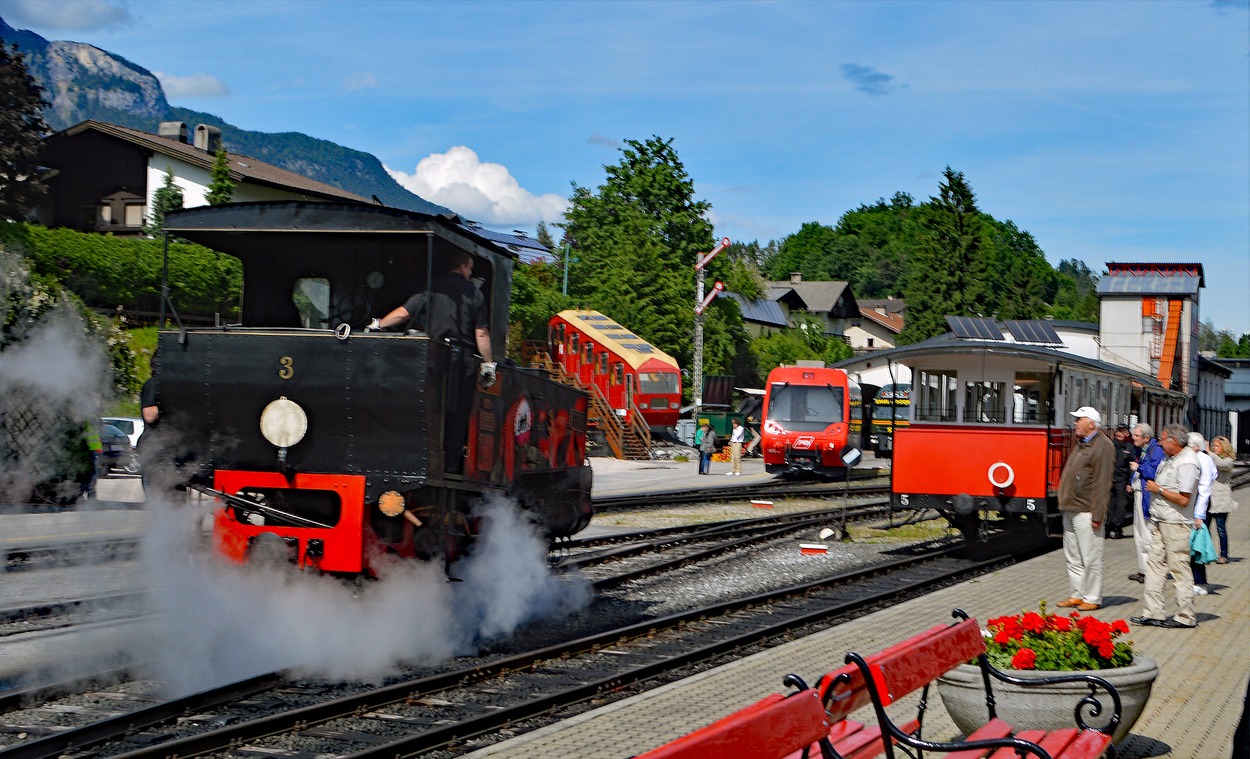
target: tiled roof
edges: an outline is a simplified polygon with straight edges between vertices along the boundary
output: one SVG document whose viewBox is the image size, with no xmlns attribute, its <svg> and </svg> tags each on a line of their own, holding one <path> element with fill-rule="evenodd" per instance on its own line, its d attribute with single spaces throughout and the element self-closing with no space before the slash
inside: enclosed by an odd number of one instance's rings
<svg viewBox="0 0 1250 759">
<path fill-rule="evenodd" d="M 892 313 L 881 313 L 874 309 L 861 305 L 859 309 L 860 315 L 864 318 L 880 325 L 890 330 L 896 334 L 902 331 L 904 324 L 904 318 L 902 314 L 898 312 Z"/>
<path fill-rule="evenodd" d="M 317 198 L 354 201 L 369 203 L 369 199 L 247 156 L 226 151 L 232 180 L 273 187 Z M 56 135 L 73 136 L 89 130 L 93 130 L 168 156 L 211 170 L 215 160 L 215 155 L 183 142 L 134 129 L 104 122 L 89 120 L 80 123 Z"/>
<path fill-rule="evenodd" d="M 772 300 L 778 300 L 789 291 L 793 291 L 805 302 L 808 309 L 814 311 L 830 311 L 835 308 L 839 300 L 848 289 L 848 283 L 844 281 L 816 281 L 782 282 L 766 282 Z"/>
</svg>

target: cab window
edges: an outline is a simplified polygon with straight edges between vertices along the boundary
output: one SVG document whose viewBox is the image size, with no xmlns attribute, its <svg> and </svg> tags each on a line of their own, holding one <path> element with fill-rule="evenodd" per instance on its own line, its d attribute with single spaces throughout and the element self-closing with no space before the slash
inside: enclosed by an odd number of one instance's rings
<svg viewBox="0 0 1250 759">
<path fill-rule="evenodd" d="M 300 326 L 306 328 L 325 328 L 328 324 L 328 316 L 330 308 L 330 287 L 329 280 L 325 278 L 299 278 L 295 282 L 292 294 L 292 300 L 300 317 Z"/>
</svg>

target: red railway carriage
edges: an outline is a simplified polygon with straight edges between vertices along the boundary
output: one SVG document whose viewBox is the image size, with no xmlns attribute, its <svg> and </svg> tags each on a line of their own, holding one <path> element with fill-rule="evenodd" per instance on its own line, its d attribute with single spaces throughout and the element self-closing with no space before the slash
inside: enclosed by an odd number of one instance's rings
<svg viewBox="0 0 1250 759">
<path fill-rule="evenodd" d="M 680 369 L 673 358 L 599 312 L 591 310 L 565 310 L 555 315 L 549 322 L 549 347 L 551 355 L 565 371 L 578 377 L 585 386 L 597 388 L 618 415 L 627 418 L 638 412 L 652 428 L 674 426 L 679 418 L 682 392 Z"/>
<path fill-rule="evenodd" d="M 859 430 L 855 409 L 861 402 L 859 386 L 841 369 L 795 366 L 775 368 L 768 376 L 764 402 L 761 446 L 766 470 L 771 473 L 800 473 L 841 474 L 846 470 L 841 456 L 849 441 L 857 438 Z"/>
<path fill-rule="evenodd" d="M 841 363 L 852 373 L 888 365 L 909 367 L 912 383 L 908 425 L 895 430 L 892 472 L 893 507 L 903 509 L 937 509 L 966 531 L 988 512 L 1030 516 L 1046 527 L 1055 528 L 1058 484 L 1066 457 L 1073 444 L 1071 411 L 1088 405 L 1100 411 L 1107 434 L 1115 425 L 1143 419 L 1181 420 L 1189 397 L 1163 388 L 1154 378 L 1124 367 L 1072 352 L 1051 328 L 1045 343 L 1010 340 L 992 319 L 977 319 L 977 334 L 942 335 L 920 343 Z M 1067 338 L 1079 348 L 1079 334 Z"/>
</svg>

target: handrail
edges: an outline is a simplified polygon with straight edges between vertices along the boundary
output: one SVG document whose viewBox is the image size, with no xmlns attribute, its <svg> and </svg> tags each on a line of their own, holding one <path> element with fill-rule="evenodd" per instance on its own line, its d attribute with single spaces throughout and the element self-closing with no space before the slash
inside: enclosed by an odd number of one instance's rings
<svg viewBox="0 0 1250 759">
<path fill-rule="evenodd" d="M 589 418 L 598 422 L 605 435 L 605 440 L 616 458 L 623 459 L 630 458 L 626 443 L 628 438 L 638 442 L 646 452 L 650 450 L 650 430 L 642 420 L 640 411 L 631 403 L 632 414 L 628 423 L 620 419 L 602 391 L 596 385 L 584 383 L 576 375 L 566 371 L 562 365 L 552 359 L 546 350 L 534 349 L 529 360 L 532 366 L 543 369 L 563 384 L 576 388 L 590 395 Z"/>
</svg>

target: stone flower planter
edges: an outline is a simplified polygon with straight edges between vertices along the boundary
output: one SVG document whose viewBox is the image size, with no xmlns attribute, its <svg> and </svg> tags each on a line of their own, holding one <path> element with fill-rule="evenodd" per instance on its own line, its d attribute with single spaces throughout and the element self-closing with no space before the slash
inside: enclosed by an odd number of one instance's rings
<svg viewBox="0 0 1250 759">
<path fill-rule="evenodd" d="M 1020 730 L 1029 729 L 1057 730 L 1076 726 L 1074 712 L 1077 702 L 1090 692 L 1088 686 L 1078 683 L 1052 684 L 1026 687 L 991 679 L 998 716 Z M 1157 663 L 1152 658 L 1138 654 L 1129 666 L 1081 673 L 1025 670 L 1003 670 L 1004 674 L 1026 679 L 1036 679 L 1069 674 L 1091 674 L 1108 681 L 1117 689 L 1121 700 L 1121 721 L 1112 737 L 1117 745 L 1128 733 L 1143 709 L 1158 673 Z M 948 713 L 965 736 L 984 724 L 989 719 L 980 667 L 964 663 L 938 679 L 938 688 Z M 1104 705 L 1103 713 L 1096 717 L 1086 714 L 1086 724 L 1095 728 L 1108 724 L 1113 703 L 1100 688 L 1098 692 Z"/>
</svg>

